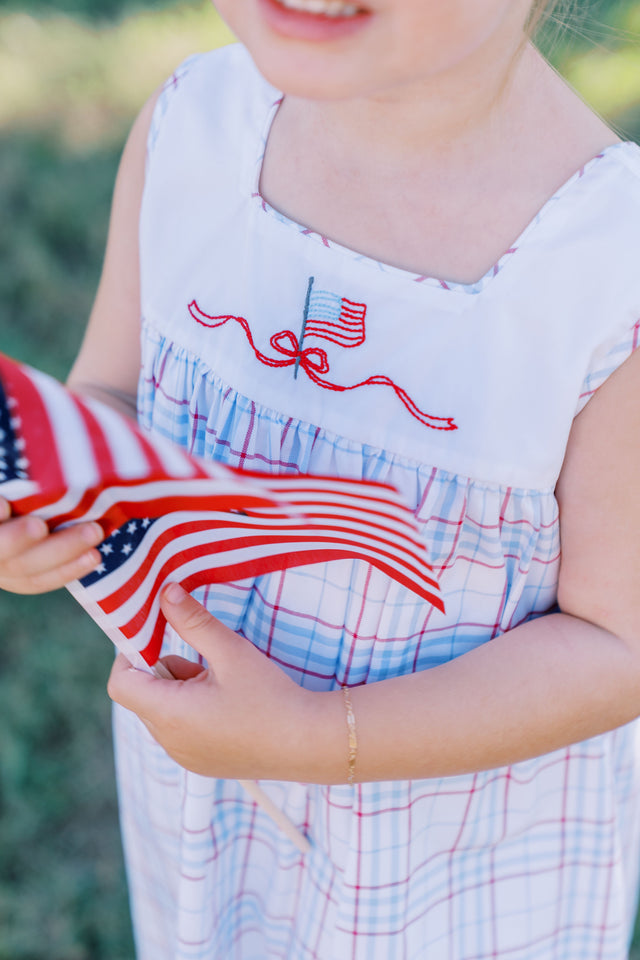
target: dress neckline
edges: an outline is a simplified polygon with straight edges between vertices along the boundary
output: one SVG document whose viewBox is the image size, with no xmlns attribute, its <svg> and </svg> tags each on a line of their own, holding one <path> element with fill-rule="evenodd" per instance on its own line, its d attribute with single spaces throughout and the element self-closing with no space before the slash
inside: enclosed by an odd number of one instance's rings
<svg viewBox="0 0 640 960">
<path fill-rule="evenodd" d="M 557 203 L 573 192 L 573 188 L 591 174 L 601 161 L 626 154 L 629 150 L 637 151 L 640 159 L 640 147 L 634 141 L 622 141 L 609 145 L 579 168 L 548 198 L 510 246 L 479 280 L 469 284 L 421 274 L 371 257 L 319 233 L 283 213 L 269 203 L 262 195 L 260 187 L 266 147 L 274 120 L 283 98 L 281 93 L 270 105 L 256 145 L 256 159 L 252 182 L 250 186 L 252 200 L 260 207 L 264 214 L 322 246 L 356 262 L 373 267 L 377 272 L 390 274 L 414 283 L 472 297 L 482 293 L 514 257 Z"/>
</svg>

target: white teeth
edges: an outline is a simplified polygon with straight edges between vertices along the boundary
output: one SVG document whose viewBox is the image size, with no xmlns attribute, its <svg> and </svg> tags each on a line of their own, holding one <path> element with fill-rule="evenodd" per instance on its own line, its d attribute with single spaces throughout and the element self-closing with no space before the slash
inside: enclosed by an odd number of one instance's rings
<svg viewBox="0 0 640 960">
<path fill-rule="evenodd" d="M 357 5 L 339 0 L 280 0 L 281 4 L 288 8 L 303 12 L 331 17 L 351 17 L 356 15 L 360 9 Z"/>
</svg>

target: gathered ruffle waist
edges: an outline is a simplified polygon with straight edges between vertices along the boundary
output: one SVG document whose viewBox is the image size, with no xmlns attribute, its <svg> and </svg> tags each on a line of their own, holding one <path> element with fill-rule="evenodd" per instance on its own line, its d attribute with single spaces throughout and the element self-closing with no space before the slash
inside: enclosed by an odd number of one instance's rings
<svg viewBox="0 0 640 960">
<path fill-rule="evenodd" d="M 330 434 L 313 425 L 264 407 L 231 388 L 219 375 L 179 345 L 167 339 L 147 324 L 143 336 L 143 359 L 139 395 L 139 418 L 144 428 L 170 438 L 197 455 L 242 468 L 273 473 L 285 472 L 373 479 L 394 485 L 417 516 L 445 598 L 446 616 L 430 611 L 426 628 L 423 602 L 398 585 L 376 585 L 377 576 L 370 576 L 366 590 L 380 608 L 369 627 L 370 636 L 378 636 L 390 602 L 394 604 L 396 628 L 389 622 L 383 632 L 395 638 L 398 617 L 407 622 L 405 630 L 413 636 L 432 630 L 429 658 L 450 658 L 536 614 L 543 613 L 555 605 L 559 556 L 558 506 L 552 492 L 524 490 L 502 487 L 447 473 L 430 464 L 409 461 L 394 454 Z M 336 624 L 347 616 L 348 598 L 341 598 Z M 351 581 L 362 561 L 339 561 L 350 565 L 347 583 Z M 402 617 L 397 611 L 404 603 Z"/>
</svg>

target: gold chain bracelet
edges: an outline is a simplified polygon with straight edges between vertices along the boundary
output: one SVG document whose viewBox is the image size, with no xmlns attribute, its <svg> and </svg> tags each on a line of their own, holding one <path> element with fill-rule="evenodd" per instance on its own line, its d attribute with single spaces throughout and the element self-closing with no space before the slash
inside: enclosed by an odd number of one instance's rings
<svg viewBox="0 0 640 960">
<path fill-rule="evenodd" d="M 348 784 L 354 784 L 355 769 L 358 747 L 355 716 L 351 699 L 349 688 L 343 685 L 342 690 L 346 711 L 348 734 Z"/>
</svg>

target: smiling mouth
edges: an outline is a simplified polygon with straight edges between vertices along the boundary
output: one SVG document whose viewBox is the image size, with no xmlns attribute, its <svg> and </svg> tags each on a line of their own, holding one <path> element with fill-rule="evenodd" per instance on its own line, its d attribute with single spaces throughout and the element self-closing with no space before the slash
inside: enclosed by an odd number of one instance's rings
<svg viewBox="0 0 640 960">
<path fill-rule="evenodd" d="M 334 19 L 341 18 L 352 18 L 364 13 L 363 9 L 356 4 L 339 0 L 276 0 L 278 5 L 295 12 Z"/>
<path fill-rule="evenodd" d="M 279 36 L 290 40 L 313 44 L 324 43 L 342 42 L 359 33 L 371 19 L 372 11 L 353 0 L 254 0 L 270 30 Z"/>
</svg>

